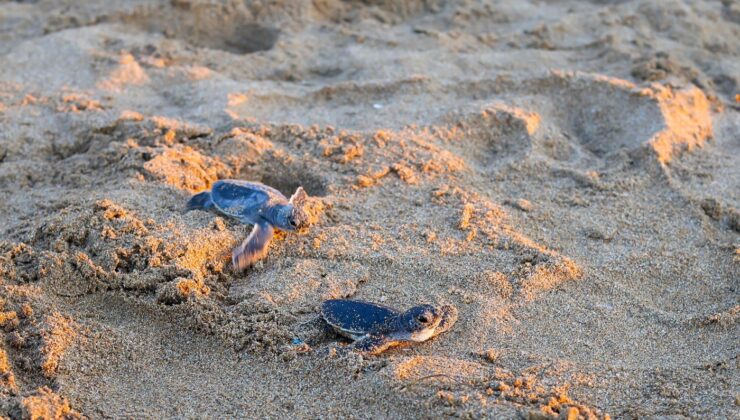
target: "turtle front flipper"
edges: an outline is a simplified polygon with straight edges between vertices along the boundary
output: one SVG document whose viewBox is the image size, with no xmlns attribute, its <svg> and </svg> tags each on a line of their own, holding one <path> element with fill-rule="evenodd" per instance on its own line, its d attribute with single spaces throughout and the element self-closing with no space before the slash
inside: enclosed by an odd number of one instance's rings
<svg viewBox="0 0 740 420">
<path fill-rule="evenodd" d="M 188 211 L 196 209 L 201 209 L 205 210 L 215 207 L 211 197 L 211 193 L 209 191 L 205 191 L 192 196 L 188 201 L 186 207 Z"/>
<path fill-rule="evenodd" d="M 363 354 L 373 355 L 377 355 L 398 344 L 400 344 L 390 339 L 386 335 L 373 334 L 369 334 L 349 345 L 349 347 L 353 350 Z"/>
<path fill-rule="evenodd" d="M 253 230 L 241 245 L 233 250 L 232 257 L 233 264 L 236 270 L 242 270 L 250 266 L 264 257 L 267 253 L 268 247 L 274 232 L 274 228 L 269 223 L 261 222 L 254 226 Z"/>
</svg>

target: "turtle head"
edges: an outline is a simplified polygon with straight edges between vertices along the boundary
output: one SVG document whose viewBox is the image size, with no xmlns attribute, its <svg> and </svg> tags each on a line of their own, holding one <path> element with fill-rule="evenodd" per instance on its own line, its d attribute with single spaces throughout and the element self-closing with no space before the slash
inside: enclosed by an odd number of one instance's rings
<svg viewBox="0 0 740 420">
<path fill-rule="evenodd" d="M 279 206 L 273 214 L 271 221 L 278 228 L 285 231 L 294 231 L 302 228 L 308 225 L 308 217 L 305 212 L 301 207 L 297 207 L 291 204 L 286 204 L 288 205 Z"/>
<path fill-rule="evenodd" d="M 414 307 L 403 313 L 401 320 L 402 326 L 407 334 L 410 341 L 421 342 L 426 340 L 433 336 L 442 319 L 442 312 L 434 306 L 425 304 Z"/>
<path fill-rule="evenodd" d="M 281 219 L 285 221 L 285 226 L 280 226 L 283 228 L 289 230 L 298 230 L 308 225 L 309 220 L 304 208 L 308 195 L 302 187 L 298 187 L 295 192 L 290 198 L 289 203 L 285 208 L 285 212 Z"/>
<path fill-rule="evenodd" d="M 295 230 L 300 229 L 308 225 L 308 216 L 305 212 L 302 207 L 291 205 L 291 209 L 289 214 L 287 217 L 288 224 L 291 230 Z"/>
</svg>

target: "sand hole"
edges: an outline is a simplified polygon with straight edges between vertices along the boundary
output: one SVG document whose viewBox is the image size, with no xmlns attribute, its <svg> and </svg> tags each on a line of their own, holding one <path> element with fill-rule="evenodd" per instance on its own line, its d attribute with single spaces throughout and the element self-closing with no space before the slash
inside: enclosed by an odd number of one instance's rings
<svg viewBox="0 0 740 420">
<path fill-rule="evenodd" d="M 235 9 L 216 3 L 204 3 L 202 4 L 192 4 L 175 12 L 177 18 L 162 19 L 156 12 L 143 17 L 134 23 L 147 31 L 161 33 L 170 38 L 180 39 L 197 47 L 221 50 L 236 54 L 247 54 L 272 49 L 280 36 L 280 30 L 274 27 L 258 24 L 249 16 L 239 9 Z"/>
<path fill-rule="evenodd" d="M 263 26 L 256 24 L 245 24 L 227 28 L 214 28 L 209 31 L 196 31 L 193 35 L 186 38 L 188 42 L 196 46 L 214 49 L 218 49 L 237 54 L 247 54 L 272 49 L 279 37 L 279 30 L 275 28 Z"/>
<path fill-rule="evenodd" d="M 532 136 L 540 126 L 540 116 L 536 113 L 499 103 L 492 103 L 474 112 L 460 115 L 453 113 L 443 118 L 449 126 L 460 132 L 465 133 L 461 142 L 462 147 L 456 147 L 458 153 L 467 157 L 470 162 L 477 162 L 485 166 L 502 162 L 522 156 L 530 150 L 532 142 Z"/>
<path fill-rule="evenodd" d="M 309 196 L 316 197 L 324 197 L 327 193 L 327 189 L 325 180 L 319 176 L 312 173 L 306 168 L 299 166 L 286 165 L 279 162 L 271 162 L 269 167 L 265 168 L 259 168 L 249 167 L 243 168 L 240 172 L 239 178 L 252 181 L 259 181 L 280 191 L 288 198 L 295 192 L 297 188 L 302 186 Z"/>
<path fill-rule="evenodd" d="M 225 22 L 221 25 L 209 23 L 201 23 L 197 20 L 193 23 L 181 23 L 162 28 L 155 28 L 155 31 L 162 32 L 165 36 L 182 40 L 197 47 L 221 50 L 236 54 L 247 54 L 272 49 L 279 37 L 280 32 L 278 29 L 253 23 Z"/>
<path fill-rule="evenodd" d="M 406 19 L 432 12 L 437 12 L 443 7 L 445 2 L 441 0 L 400 0 L 395 1 L 377 0 L 350 0 L 344 2 L 350 4 L 351 8 L 355 10 L 370 9 L 375 9 L 387 13 L 392 20 L 397 23 Z"/>
<path fill-rule="evenodd" d="M 580 106 L 568 107 L 574 110 L 568 118 L 570 129 L 582 145 L 592 153 L 599 157 L 603 157 L 622 150 L 632 150 L 644 144 L 649 140 L 662 128 L 664 119 L 657 104 L 649 99 L 633 96 L 624 91 L 614 91 L 594 101 L 592 93 L 585 93 L 577 100 Z"/>
<path fill-rule="evenodd" d="M 543 118 L 558 127 L 576 144 L 599 159 L 623 152 L 630 152 L 643 146 L 655 135 L 665 128 L 665 120 L 657 101 L 649 96 L 638 94 L 635 86 L 628 82 L 618 79 L 586 74 L 563 73 L 531 81 L 525 89 L 549 97 L 550 106 L 545 108 Z"/>
<path fill-rule="evenodd" d="M 326 191 L 322 181 L 318 178 L 310 175 L 306 176 L 305 174 L 300 176 L 294 177 L 285 176 L 281 174 L 266 174 L 260 181 L 277 189 L 288 197 L 293 194 L 298 187 L 302 186 L 310 196 L 326 196 Z"/>
</svg>

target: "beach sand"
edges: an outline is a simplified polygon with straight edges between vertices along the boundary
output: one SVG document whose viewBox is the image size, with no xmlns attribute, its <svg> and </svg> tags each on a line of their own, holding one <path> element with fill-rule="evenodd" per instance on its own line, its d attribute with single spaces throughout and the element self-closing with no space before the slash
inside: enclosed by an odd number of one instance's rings
<svg viewBox="0 0 740 420">
<path fill-rule="evenodd" d="M 160 418 L 164 417 L 433 418 L 443 416 L 513 418 L 730 418 L 740 416 L 740 108 L 737 99 L 740 70 L 740 2 L 724 1 L 365 0 L 263 1 L 4 1 L 0 1 L 0 322 L 0 415 L 18 417 Z M 403 309 L 420 303 L 455 304 L 461 317 L 453 329 L 425 343 L 372 356 L 324 356 L 315 351 L 339 341 L 316 322 L 322 300 L 347 297 L 372 301 Z M 266 259 L 241 274 L 231 270 L 230 251 L 248 235 L 250 227 L 206 211 L 184 212 L 187 199 L 223 177 L 262 181 L 289 195 L 301 184 L 309 194 L 314 225 L 300 233 L 279 233 Z"/>
</svg>

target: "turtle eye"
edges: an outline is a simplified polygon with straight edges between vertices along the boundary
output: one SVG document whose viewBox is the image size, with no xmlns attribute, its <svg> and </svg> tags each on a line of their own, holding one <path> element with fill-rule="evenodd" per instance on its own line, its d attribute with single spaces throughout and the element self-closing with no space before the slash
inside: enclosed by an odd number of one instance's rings
<svg viewBox="0 0 740 420">
<path fill-rule="evenodd" d="M 417 319 L 420 323 L 425 324 L 429 322 L 429 320 L 426 314 L 421 314 Z"/>
</svg>

